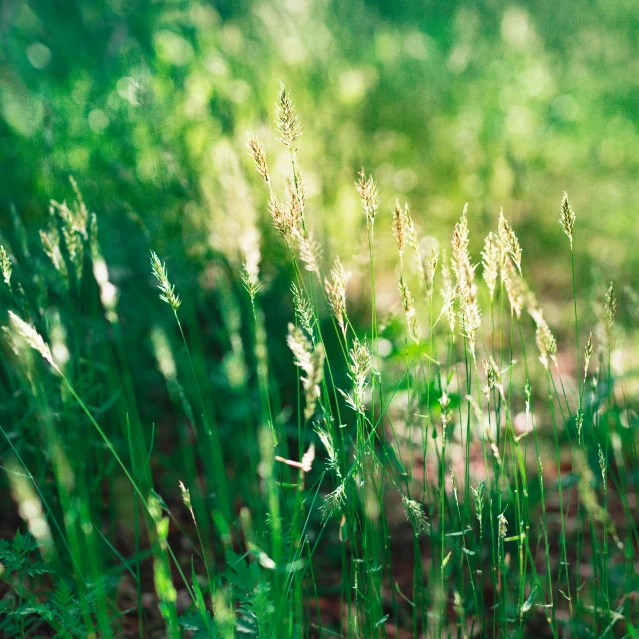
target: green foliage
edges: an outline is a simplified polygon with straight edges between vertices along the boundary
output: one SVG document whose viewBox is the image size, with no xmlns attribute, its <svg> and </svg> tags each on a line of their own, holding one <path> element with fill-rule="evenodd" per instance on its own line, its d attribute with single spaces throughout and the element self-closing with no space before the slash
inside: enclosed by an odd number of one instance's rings
<svg viewBox="0 0 639 639">
<path fill-rule="evenodd" d="M 4 567 L 8 576 L 16 572 L 20 578 L 27 576 L 31 577 L 45 574 L 51 571 L 42 560 L 34 556 L 38 548 L 38 544 L 34 537 L 29 533 L 23 534 L 18 530 L 12 540 L 0 539 L 0 562 Z"/>
</svg>

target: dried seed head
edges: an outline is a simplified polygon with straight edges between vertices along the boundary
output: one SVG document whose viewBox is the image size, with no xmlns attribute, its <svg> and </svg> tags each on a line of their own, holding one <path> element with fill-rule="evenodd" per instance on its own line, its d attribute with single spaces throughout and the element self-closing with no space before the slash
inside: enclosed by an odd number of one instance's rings
<svg viewBox="0 0 639 639">
<path fill-rule="evenodd" d="M 561 205 L 561 213 L 559 222 L 570 241 L 571 249 L 573 244 L 573 232 L 576 216 L 568 200 L 568 195 L 564 190 Z"/>
<path fill-rule="evenodd" d="M 399 287 L 400 298 L 405 315 L 410 338 L 415 342 L 419 342 L 418 333 L 418 328 L 416 312 L 412 296 L 404 279 L 403 276 L 400 276 Z"/>
<path fill-rule="evenodd" d="M 289 181 L 287 189 L 287 203 L 288 215 L 290 219 L 290 224 L 295 228 L 299 228 L 302 224 L 305 202 L 305 183 L 298 170 L 295 166 L 293 178 Z"/>
<path fill-rule="evenodd" d="M 302 133 L 300 122 L 291 99 L 285 88 L 284 84 L 280 82 L 280 87 L 278 95 L 278 101 L 276 105 L 276 125 L 280 135 L 279 140 L 290 149 L 294 152 L 296 149 L 296 143 Z"/>
<path fill-rule="evenodd" d="M 296 241 L 301 260 L 305 265 L 305 269 L 311 272 L 315 272 L 319 278 L 320 273 L 319 262 L 321 258 L 321 248 L 320 244 L 313 240 L 312 235 L 301 232 L 299 229 L 295 229 L 293 235 Z"/>
<path fill-rule="evenodd" d="M 158 288 L 161 290 L 160 299 L 168 303 L 176 313 L 181 304 L 179 297 L 175 292 L 175 288 L 169 281 L 165 265 L 159 258 L 155 252 L 151 250 L 151 262 L 153 274 L 158 281 Z"/>
<path fill-rule="evenodd" d="M 398 199 L 393 212 L 392 225 L 393 234 L 397 242 L 400 256 L 400 261 L 403 257 L 403 253 L 405 248 L 407 235 L 407 217 L 405 211 L 408 211 L 408 204 L 405 205 L 405 210 L 402 209 Z"/>
<path fill-rule="evenodd" d="M 435 241 L 433 244 L 428 260 L 427 282 L 428 284 L 428 293 L 432 292 L 437 267 L 440 255 L 439 244 Z"/>
<path fill-rule="evenodd" d="M 491 231 L 485 239 L 484 251 L 482 251 L 483 277 L 489 290 L 491 302 L 494 298 L 496 283 L 499 273 L 500 254 L 497 240 Z"/>
<path fill-rule="evenodd" d="M 545 367 L 548 367 L 549 361 L 550 360 L 557 363 L 557 346 L 556 341 L 542 315 L 540 315 L 537 320 L 536 342 L 540 352 L 540 360 Z"/>
<path fill-rule="evenodd" d="M 320 396 L 320 385 L 323 379 L 323 369 L 325 357 L 325 352 L 322 344 L 318 344 L 314 347 L 301 329 L 289 323 L 288 330 L 287 344 L 293 353 L 296 365 L 301 368 L 304 373 L 301 380 L 305 395 L 305 419 L 308 420 L 314 415 L 317 401 Z"/>
<path fill-rule="evenodd" d="M 349 353 L 350 357 L 349 368 L 349 378 L 351 379 L 353 390 L 353 397 L 346 395 L 345 398 L 350 407 L 357 412 L 363 414 L 365 413 L 365 403 L 364 392 L 369 383 L 370 376 L 373 369 L 372 362 L 372 356 L 370 351 L 365 343 L 360 342 L 358 338 L 355 338 Z"/>
<path fill-rule="evenodd" d="M 331 269 L 330 279 L 325 279 L 325 288 L 331 310 L 340 327 L 345 337 L 346 334 L 346 323 L 345 319 L 346 313 L 346 287 L 350 274 L 346 273 L 338 256 L 336 258 Z"/>
<path fill-rule="evenodd" d="M 364 212 L 368 222 L 372 225 L 378 210 L 380 202 L 380 195 L 378 186 L 373 179 L 372 174 L 366 177 L 363 167 L 358 175 L 359 180 L 355 183 L 360 196 Z"/>
<path fill-rule="evenodd" d="M 247 133 L 248 138 L 247 145 L 253 158 L 256 170 L 270 188 L 270 178 L 267 167 L 266 156 L 265 150 L 259 140 L 251 134 Z"/>
<path fill-rule="evenodd" d="M 456 277 L 459 289 L 463 294 L 467 288 L 470 288 L 474 279 L 474 268 L 471 263 L 470 256 L 468 249 L 469 237 L 469 233 L 467 217 L 467 209 L 468 205 L 466 203 L 459 221 L 456 223 L 452 239 L 452 258 L 451 263 L 452 269 Z"/>
<path fill-rule="evenodd" d="M 35 328 L 23 320 L 10 310 L 9 313 L 9 318 L 12 329 L 26 344 L 38 352 L 58 373 L 60 369 L 53 359 L 49 346 Z"/>
<path fill-rule="evenodd" d="M 474 360 L 475 352 L 476 332 L 481 325 L 481 314 L 476 300 L 470 294 L 468 290 L 461 296 L 461 309 L 459 314 L 462 333 L 468 341 L 468 348 Z"/>
<path fill-rule="evenodd" d="M 521 275 L 521 266 L 522 250 L 519 244 L 519 242 L 510 224 L 505 218 L 501 209 L 500 214 L 498 230 L 499 239 L 503 250 L 511 257 L 519 272 Z"/>
<path fill-rule="evenodd" d="M 275 228 L 284 239 L 297 228 L 296 220 L 293 219 L 290 214 L 290 210 L 286 210 L 277 199 L 274 193 L 271 190 L 269 197 L 268 208 L 272 218 Z"/>
<path fill-rule="evenodd" d="M 4 246 L 0 244 L 0 268 L 5 284 L 11 289 L 11 283 L 12 265 Z"/>
<path fill-rule="evenodd" d="M 520 274 L 516 271 L 511 262 L 506 260 L 502 272 L 502 276 L 511 307 L 511 311 L 520 319 L 528 294 L 528 287 Z"/>
</svg>

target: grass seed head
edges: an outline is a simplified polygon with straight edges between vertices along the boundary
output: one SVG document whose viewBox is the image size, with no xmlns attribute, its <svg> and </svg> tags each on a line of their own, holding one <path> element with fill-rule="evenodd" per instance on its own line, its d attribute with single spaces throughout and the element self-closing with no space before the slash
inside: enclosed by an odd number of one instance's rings
<svg viewBox="0 0 639 639">
<path fill-rule="evenodd" d="M 564 190 L 561 205 L 561 212 L 559 222 L 564 232 L 568 237 L 570 241 L 571 249 L 573 244 L 573 232 L 576 216 L 568 199 L 568 195 Z"/>
<path fill-rule="evenodd" d="M 400 261 L 403 257 L 403 253 L 406 245 L 407 235 L 407 219 L 404 208 L 402 209 L 398 200 L 397 199 L 392 218 L 392 230 L 397 243 L 400 256 Z M 408 205 L 406 205 L 406 210 L 408 209 Z"/>
<path fill-rule="evenodd" d="M 301 380 L 305 396 L 305 408 L 304 415 L 306 420 L 311 419 L 315 412 L 317 401 L 320 396 L 320 386 L 323 379 L 323 372 L 325 353 L 322 343 L 318 344 L 314 347 L 301 329 L 289 322 L 287 343 L 294 356 L 296 365 L 302 369 L 303 373 Z"/>
<path fill-rule="evenodd" d="M 419 342 L 417 317 L 415 308 L 413 298 L 403 277 L 404 276 L 400 276 L 399 287 L 400 298 L 405 315 L 408 329 L 409 337 L 414 341 Z"/>
<path fill-rule="evenodd" d="M 500 258 L 499 249 L 496 237 L 491 231 L 486 238 L 484 249 L 482 252 L 483 277 L 488 287 L 491 301 L 494 299 L 496 283 L 499 273 L 499 266 Z"/>
<path fill-rule="evenodd" d="M 5 284 L 11 289 L 11 284 L 12 264 L 6 251 L 3 245 L 0 244 L 0 268 Z"/>
<path fill-rule="evenodd" d="M 325 279 L 325 289 L 331 310 L 344 336 L 346 335 L 346 287 L 350 275 L 346 273 L 339 257 L 336 257 L 331 268 L 330 279 Z"/>
<path fill-rule="evenodd" d="M 605 298 L 605 311 L 609 321 L 609 325 L 612 326 L 616 314 L 617 306 L 616 295 L 614 289 L 613 283 L 611 282 Z"/>
<path fill-rule="evenodd" d="M 556 341 L 542 315 L 539 315 L 537 322 L 536 340 L 540 353 L 540 360 L 547 369 L 550 360 L 557 363 L 557 346 Z"/>
<path fill-rule="evenodd" d="M 176 313 L 181 304 L 179 297 L 175 292 L 175 288 L 169 281 L 165 265 L 159 258 L 155 252 L 151 250 L 151 259 L 152 271 L 158 282 L 158 287 L 161 291 L 160 295 L 160 299 L 170 305 L 173 310 Z"/>
<path fill-rule="evenodd" d="M 9 313 L 9 318 L 12 329 L 26 344 L 35 350 L 57 371 L 60 369 L 53 359 L 51 351 L 49 346 L 35 328 L 23 320 L 10 310 Z"/>
<path fill-rule="evenodd" d="M 498 228 L 498 235 L 502 251 L 511 257 L 519 272 L 521 275 L 521 268 L 522 250 L 512 227 L 503 214 L 503 209 L 501 209 Z"/>
<path fill-rule="evenodd" d="M 418 535 L 422 532 L 428 530 L 428 520 L 424 512 L 423 505 L 414 500 L 410 499 L 406 496 L 402 494 L 402 501 L 406 517 L 414 529 L 416 535 Z"/>
<path fill-rule="evenodd" d="M 341 482 L 337 488 L 325 497 L 324 503 L 321 507 L 322 521 L 324 522 L 336 514 L 341 513 L 346 502 L 345 482 Z"/>
<path fill-rule="evenodd" d="M 247 133 L 248 138 L 247 145 L 250 151 L 254 161 L 255 169 L 269 187 L 270 187 L 270 177 L 268 171 L 265 151 L 259 140 L 251 134 Z"/>
<path fill-rule="evenodd" d="M 360 196 L 363 208 L 367 221 L 372 225 L 374 222 L 380 202 L 380 195 L 378 187 L 371 174 L 367 178 L 363 167 L 358 175 L 358 180 L 356 186 Z"/>
<path fill-rule="evenodd" d="M 506 518 L 504 513 L 501 513 L 498 517 L 498 521 L 499 535 L 502 539 L 506 537 L 507 533 L 507 526 L 508 522 Z"/>
<path fill-rule="evenodd" d="M 281 81 L 278 96 L 278 101 L 276 104 L 276 125 L 280 136 L 279 140 L 292 151 L 296 151 L 296 145 L 297 141 L 302 134 L 301 124 L 297 115 L 292 101 L 283 83 Z"/>
<path fill-rule="evenodd" d="M 296 241 L 300 257 L 305 266 L 305 269 L 310 272 L 314 272 L 320 277 L 320 269 L 319 264 L 322 253 L 320 244 L 314 240 L 310 233 L 305 233 L 295 228 L 293 235 Z"/>
</svg>

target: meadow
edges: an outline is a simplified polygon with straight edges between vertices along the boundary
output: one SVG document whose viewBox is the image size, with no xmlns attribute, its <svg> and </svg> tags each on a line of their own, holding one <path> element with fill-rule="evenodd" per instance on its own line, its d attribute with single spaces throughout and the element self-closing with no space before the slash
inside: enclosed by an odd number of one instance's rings
<svg viewBox="0 0 639 639">
<path fill-rule="evenodd" d="M 250 218 L 240 221 L 240 271 L 221 263 L 212 277 L 227 280 L 216 310 L 223 314 L 224 334 L 210 335 L 192 287 L 185 290 L 153 250 L 148 267 L 160 291 L 151 314 L 168 318 L 147 328 L 144 351 L 152 363 L 133 360 L 123 341 L 119 296 L 100 248 L 99 216 L 89 211 L 74 180 L 74 203 L 51 202 L 49 226 L 41 231 L 39 248 L 22 238 L 21 254 L 11 260 L 4 245 L 0 251 L 5 297 L 10 305 L 2 371 L 16 423 L 1 429 L 5 444 L 4 468 L 23 526 L 1 546 L 4 628 L 6 636 L 196 636 L 200 637 L 405 636 L 634 636 L 636 619 L 636 413 L 625 375 L 613 373 L 612 352 L 618 339 L 616 285 L 602 290 L 597 324 L 583 328 L 573 288 L 575 340 L 567 371 L 539 300 L 526 281 L 526 263 L 515 231 L 502 212 L 485 239 L 480 261 L 469 253 L 470 216 L 465 206 L 448 242 L 424 247 L 407 203 L 385 212 L 375 178 L 362 170 L 355 183 L 366 225 L 368 253 L 356 293 L 340 257 L 324 256 L 306 218 L 304 174 L 297 157 L 302 125 L 283 84 L 278 95 L 277 132 L 291 159 L 284 196 L 272 179 L 263 145 L 251 134 L 247 142 L 264 189 L 274 229 L 290 261 L 290 291 L 267 301 L 260 269 L 260 234 Z M 396 313 L 379 313 L 375 295 L 375 233 L 395 237 L 399 267 Z M 298 369 L 293 386 L 280 383 L 262 308 L 267 302 L 291 305 L 281 358 Z M 565 192 L 557 213 L 568 262 L 578 239 L 578 219 Z M 208 371 L 215 337 L 223 350 L 226 390 Z M 141 411 L 148 395 L 160 407 L 157 423 Z M 358 326 L 350 321 L 352 305 L 360 306 Z"/>
<path fill-rule="evenodd" d="M 3 37 L 0 106 L 0 509 L 0 637 L 328 638 L 639 637 L 637 416 L 639 292 L 635 290 L 637 222 L 636 9 L 619 2 L 557 6 L 361 1 L 106 3 L 99 12 L 88 1 L 76 0 L 56 9 L 38 2 L 8 3 L 0 19 Z"/>
</svg>

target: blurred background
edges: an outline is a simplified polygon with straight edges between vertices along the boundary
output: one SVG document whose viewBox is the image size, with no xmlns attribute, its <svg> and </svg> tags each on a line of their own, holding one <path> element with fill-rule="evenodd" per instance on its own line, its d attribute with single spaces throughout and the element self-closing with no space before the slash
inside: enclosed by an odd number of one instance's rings
<svg viewBox="0 0 639 639">
<path fill-rule="evenodd" d="M 568 283 L 568 260 L 543 263 L 566 244 L 557 223 L 561 190 L 568 191 L 578 217 L 576 252 L 581 282 L 588 282 L 592 262 L 605 265 L 605 279 L 636 272 L 639 260 L 632 238 L 639 236 L 639 171 L 639 5 L 623 0 L 550 2 L 330 0 L 212 0 L 208 2 L 135 0 L 2 0 L 0 15 L 0 231 L 5 231 L 13 205 L 29 226 L 45 220 L 49 198 L 70 198 L 69 175 L 74 175 L 91 210 L 98 212 L 103 234 L 109 233 L 111 265 L 136 263 L 123 255 L 134 229 L 141 229 L 161 254 L 179 236 L 192 254 L 223 240 L 228 221 L 254 205 L 261 220 L 265 217 L 265 193 L 252 174 L 244 143 L 247 128 L 259 135 L 266 146 L 273 174 L 289 166 L 272 130 L 273 108 L 280 79 L 290 90 L 305 128 L 299 157 L 307 182 L 308 208 L 313 225 L 329 243 L 329 252 L 350 253 L 363 223 L 353 182 L 362 165 L 380 182 L 387 225 L 396 196 L 409 202 L 422 231 L 447 242 L 452 223 L 468 200 L 471 229 L 477 244 L 495 224 L 501 206 L 518 231 L 531 277 L 548 290 Z M 243 198 L 229 197 L 229 162 L 255 186 Z M 380 252 L 394 246 L 380 229 Z M 262 246 L 265 257 L 275 248 Z"/>
<path fill-rule="evenodd" d="M 139 400 L 139 418 L 151 447 L 158 489 L 180 507 L 176 487 L 184 475 L 175 451 L 190 449 L 188 416 L 173 408 L 155 358 L 151 336 L 158 326 L 169 336 L 179 372 L 191 367 L 169 308 L 160 301 L 149 263 L 149 248 L 164 260 L 183 303 L 180 312 L 199 376 L 207 381 L 206 401 L 220 408 L 220 434 L 230 460 L 226 470 L 237 496 L 255 493 L 255 466 L 247 462 L 259 456 L 254 420 L 260 414 L 251 305 L 239 279 L 241 263 L 259 238 L 261 292 L 258 305 L 264 310 L 272 391 L 281 394 L 281 427 L 295 439 L 297 372 L 286 344 L 286 325 L 293 317 L 290 256 L 271 224 L 265 190 L 246 148 L 246 131 L 254 132 L 264 143 L 276 192 L 283 195 L 291 166 L 288 150 L 275 139 L 274 108 L 280 81 L 289 89 L 304 128 L 298 156 L 306 185 L 306 221 L 324 247 L 325 268 L 338 253 L 354 276 L 348 298 L 350 318 L 364 332 L 370 320 L 369 289 L 365 220 L 353 182 L 362 166 L 379 182 L 383 201 L 375 224 L 377 299 L 381 310 L 399 308 L 397 248 L 390 227 L 395 198 L 408 202 L 425 245 L 434 237 L 448 248 L 453 225 L 468 201 L 472 254 L 478 263 L 485 235 L 496 228 L 501 206 L 523 246 L 523 272 L 542 301 L 569 373 L 574 374 L 571 265 L 569 243 L 558 223 L 562 191 L 567 191 L 577 216 L 574 244 L 582 340 L 595 323 L 590 291 L 602 300 L 610 280 L 617 282 L 621 324 L 630 298 L 624 289 L 639 273 L 639 3 L 623 0 L 541 0 L 515 3 L 495 0 L 0 0 L 0 240 L 12 257 L 16 298 L 0 283 L 0 324 L 6 324 L 6 310 L 22 303 L 36 312 L 20 314 L 63 343 L 67 334 L 74 383 L 109 434 L 121 438 L 132 404 L 106 372 L 115 370 L 112 326 L 106 325 L 95 287 L 71 294 L 43 251 L 37 231 L 48 224 L 50 199 L 76 201 L 68 176 L 74 176 L 89 210 L 97 213 L 101 249 L 118 294 L 123 350 L 132 368 L 130 396 Z M 28 395 L 3 380 L 0 386 L 0 420 L 28 463 L 47 474 Z M 88 464 L 88 495 L 102 495 L 106 477 L 113 492 L 103 499 L 114 530 L 131 504 L 111 467 Z M 62 398 L 55 418 L 69 430 L 64 441 L 83 465 L 91 424 Z M 2 478 L 2 537 L 12 536 L 20 521 Z M 335 386 L 349 388 L 346 370 L 335 371 Z M 51 376 L 46 391 L 58 402 L 58 381 Z M 186 396 L 198 397 L 191 378 L 184 375 Z M 399 358 L 404 366 L 403 336 L 396 330 Z M 6 359 L 7 379 L 13 374 L 13 360 Z"/>
</svg>

